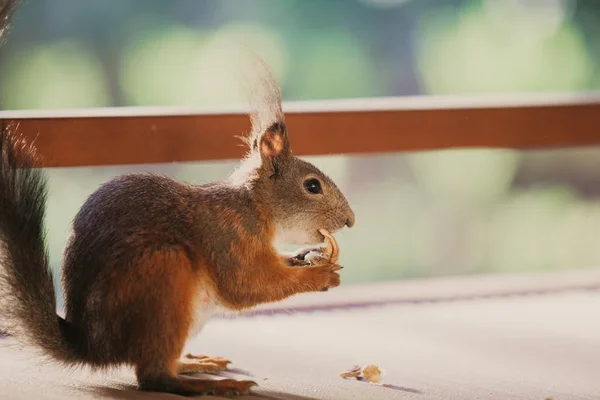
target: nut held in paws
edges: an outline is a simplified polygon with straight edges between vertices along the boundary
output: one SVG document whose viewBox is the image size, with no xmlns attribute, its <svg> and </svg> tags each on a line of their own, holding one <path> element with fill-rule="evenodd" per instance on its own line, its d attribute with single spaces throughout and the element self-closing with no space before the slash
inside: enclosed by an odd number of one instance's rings
<svg viewBox="0 0 600 400">
<path fill-rule="evenodd" d="M 326 248 L 321 248 L 323 254 L 325 258 L 329 259 L 331 263 L 337 264 L 339 260 L 339 247 L 335 239 L 328 230 L 324 229 L 320 229 L 319 231 L 324 237 L 327 244 Z"/>
</svg>

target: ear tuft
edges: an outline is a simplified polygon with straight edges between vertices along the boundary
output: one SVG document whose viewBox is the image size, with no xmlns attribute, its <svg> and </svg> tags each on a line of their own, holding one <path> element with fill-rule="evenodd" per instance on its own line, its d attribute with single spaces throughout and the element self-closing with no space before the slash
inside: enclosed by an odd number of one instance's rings
<svg viewBox="0 0 600 400">
<path fill-rule="evenodd" d="M 263 140 L 262 135 L 270 131 L 279 131 L 282 135 L 286 135 L 285 126 L 285 118 L 282 108 L 281 88 L 276 78 L 265 61 L 257 54 L 248 50 L 243 64 L 247 66 L 243 69 L 242 82 L 250 107 L 250 117 L 252 129 L 246 142 L 249 146 L 251 150 L 261 150 Z"/>
</svg>

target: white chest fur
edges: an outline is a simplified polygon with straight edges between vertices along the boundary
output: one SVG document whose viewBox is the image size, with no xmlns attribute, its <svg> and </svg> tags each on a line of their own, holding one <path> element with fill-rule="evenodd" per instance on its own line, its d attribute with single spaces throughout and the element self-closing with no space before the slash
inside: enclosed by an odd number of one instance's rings
<svg viewBox="0 0 600 400">
<path fill-rule="evenodd" d="M 189 333 L 188 338 L 192 339 L 200 333 L 207 321 L 217 313 L 221 307 L 216 297 L 211 293 L 204 289 L 202 289 L 198 294 L 194 306 L 194 316 L 192 326 Z"/>
</svg>

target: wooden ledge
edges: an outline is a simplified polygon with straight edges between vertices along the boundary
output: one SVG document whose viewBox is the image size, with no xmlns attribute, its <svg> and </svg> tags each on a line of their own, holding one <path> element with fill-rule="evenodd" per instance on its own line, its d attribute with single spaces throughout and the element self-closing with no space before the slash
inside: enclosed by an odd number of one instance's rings
<svg viewBox="0 0 600 400">
<path fill-rule="evenodd" d="M 364 154 L 456 148 L 486 147 L 526 149 L 600 145 L 600 93 L 565 94 L 482 96 L 429 96 L 284 103 L 293 150 L 297 155 Z M 134 107 L 68 110 L 0 111 L 0 124 L 18 123 L 20 130 L 37 145 L 48 167 L 66 167 L 207 161 L 237 159 L 246 152 L 236 135 L 242 135 L 251 128 L 243 106 L 224 109 L 207 109 L 172 107 Z"/>
</svg>

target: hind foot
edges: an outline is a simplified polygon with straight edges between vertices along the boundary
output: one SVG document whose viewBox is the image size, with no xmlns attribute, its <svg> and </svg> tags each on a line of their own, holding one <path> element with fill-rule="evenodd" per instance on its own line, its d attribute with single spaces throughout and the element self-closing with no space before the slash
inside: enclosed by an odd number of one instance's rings
<svg viewBox="0 0 600 400">
<path fill-rule="evenodd" d="M 227 369 L 227 365 L 231 363 L 230 360 L 220 357 L 186 354 L 183 360 L 179 361 L 177 368 L 177 374 L 200 373 L 216 373 Z"/>
<path fill-rule="evenodd" d="M 186 396 L 205 395 L 232 396 L 250 394 L 252 387 L 257 386 L 256 382 L 229 379 L 215 380 L 205 380 L 181 377 L 177 378 L 171 377 L 161 377 L 157 379 L 142 380 L 140 386 L 142 391 L 164 392 Z"/>
</svg>

